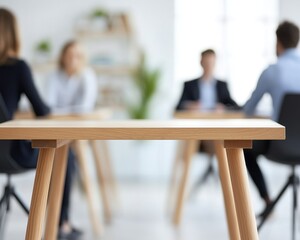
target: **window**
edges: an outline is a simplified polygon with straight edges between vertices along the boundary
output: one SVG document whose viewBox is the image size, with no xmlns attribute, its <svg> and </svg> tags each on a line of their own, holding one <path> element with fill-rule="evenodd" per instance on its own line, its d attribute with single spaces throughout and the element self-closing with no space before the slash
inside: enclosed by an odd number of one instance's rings
<svg viewBox="0 0 300 240">
<path fill-rule="evenodd" d="M 278 22 L 278 5 L 279 0 L 212 0 L 208 1 L 200 0 L 176 0 L 175 13 L 175 77 L 177 81 L 183 81 L 201 76 L 201 69 L 199 63 L 199 56 L 201 51 L 207 48 L 212 48 L 216 50 L 218 57 L 218 62 L 216 72 L 216 77 L 227 80 L 233 96 L 241 105 L 247 100 L 255 86 L 261 71 L 269 64 L 275 60 L 275 32 Z"/>
</svg>

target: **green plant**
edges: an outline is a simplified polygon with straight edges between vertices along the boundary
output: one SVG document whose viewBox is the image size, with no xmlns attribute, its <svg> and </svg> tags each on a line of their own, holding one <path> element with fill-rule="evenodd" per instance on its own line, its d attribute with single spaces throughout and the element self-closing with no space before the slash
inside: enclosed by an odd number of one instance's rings
<svg viewBox="0 0 300 240">
<path fill-rule="evenodd" d="M 132 105 L 129 109 L 129 113 L 131 117 L 131 118 L 138 119 L 145 119 L 148 117 L 149 105 L 157 89 L 160 76 L 160 72 L 158 69 L 152 70 L 148 69 L 146 63 L 146 59 L 145 54 L 141 54 L 141 59 L 137 67 L 133 72 L 133 77 L 135 85 L 139 92 L 140 99 L 138 103 L 133 106 Z"/>
<path fill-rule="evenodd" d="M 90 16 L 92 19 L 97 18 L 108 18 L 109 15 L 107 11 L 103 9 L 99 8 L 96 8 L 98 9 L 94 9 L 91 13 Z"/>
<path fill-rule="evenodd" d="M 51 50 L 51 44 L 49 40 L 43 40 L 39 42 L 36 46 L 36 50 L 39 52 L 45 53 L 49 53 Z"/>
</svg>

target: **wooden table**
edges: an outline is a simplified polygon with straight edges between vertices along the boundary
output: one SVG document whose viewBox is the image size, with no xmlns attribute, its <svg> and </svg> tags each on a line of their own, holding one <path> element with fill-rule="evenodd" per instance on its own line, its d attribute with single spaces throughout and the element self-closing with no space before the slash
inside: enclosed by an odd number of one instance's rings
<svg viewBox="0 0 300 240">
<path fill-rule="evenodd" d="M 258 140 L 285 139 L 285 127 L 269 120 L 248 120 L 180 120 L 158 121 L 139 121 L 135 120 L 121 121 L 64 121 L 44 120 L 12 121 L 0 124 L 0 139 L 14 140 L 21 139 L 27 139 L 32 141 L 32 146 L 40 149 L 31 203 L 26 235 L 26 240 L 41 240 L 44 225 L 46 229 L 45 239 L 50 239 L 47 234 L 47 229 L 52 228 L 56 233 L 63 185 L 61 180 L 64 178 L 66 161 L 59 161 L 54 156 L 66 157 L 68 144 L 73 140 L 87 139 L 92 140 L 131 140 L 135 139 L 146 140 L 216 140 L 225 147 L 228 159 L 230 179 L 225 179 L 232 188 L 236 210 L 228 221 L 237 218 L 234 227 L 237 233 L 237 239 L 252 240 L 258 239 L 255 219 L 250 198 L 247 174 L 243 154 L 243 148 L 251 146 L 252 140 Z M 48 195 L 49 193 L 48 215 L 46 220 L 46 212 Z M 49 190 L 51 175 L 52 175 L 51 189 Z"/>
<path fill-rule="evenodd" d="M 193 156 L 197 151 L 200 142 L 195 140 L 196 141 L 183 141 L 179 142 L 175 161 L 171 177 L 171 182 L 168 197 L 168 206 L 172 206 L 172 200 L 174 199 L 174 195 L 176 191 L 176 180 L 179 170 L 181 163 L 183 167 L 183 173 L 180 180 L 179 187 L 175 200 L 176 201 L 173 214 L 173 221 L 175 225 L 179 225 L 182 219 L 183 209 L 186 196 L 189 175 L 191 164 L 191 160 Z M 234 194 L 231 186 L 230 171 L 227 159 L 226 153 L 224 150 L 224 142 L 216 140 L 213 143 L 219 167 L 219 174 L 223 192 L 223 196 L 227 220 L 230 239 L 240 239 L 239 234 L 236 230 L 237 218 L 235 215 L 236 207 L 234 201 Z M 192 111 L 182 110 L 174 113 L 174 118 L 179 119 L 215 119 L 219 120 L 232 119 L 245 119 L 246 117 L 244 113 L 240 111 Z M 267 117 L 258 115 L 254 117 L 260 119 L 264 119 Z"/>
<path fill-rule="evenodd" d="M 117 187 L 111 164 L 110 156 L 108 148 L 107 141 L 102 141 L 90 140 L 88 142 L 92 150 L 98 182 L 100 197 L 102 201 L 105 221 L 110 224 L 112 217 L 112 201 L 111 195 L 116 201 L 117 195 Z M 93 197 L 92 184 L 91 178 L 88 169 L 86 158 L 87 142 L 84 140 L 77 140 L 72 143 L 72 146 L 75 150 L 79 167 L 82 183 L 86 196 L 88 204 L 89 213 L 94 233 L 99 236 L 102 232 L 102 229 L 99 218 L 96 211 L 97 207 Z M 98 108 L 91 112 L 85 113 L 53 114 L 43 117 L 43 119 L 62 120 L 66 121 L 67 120 L 87 120 L 104 121 L 110 119 L 112 115 L 112 110 L 109 108 Z M 25 111 L 17 111 L 13 119 L 22 120 L 31 120 L 36 118 L 33 112 Z M 102 154 L 100 154 L 99 147 L 101 150 Z"/>
</svg>

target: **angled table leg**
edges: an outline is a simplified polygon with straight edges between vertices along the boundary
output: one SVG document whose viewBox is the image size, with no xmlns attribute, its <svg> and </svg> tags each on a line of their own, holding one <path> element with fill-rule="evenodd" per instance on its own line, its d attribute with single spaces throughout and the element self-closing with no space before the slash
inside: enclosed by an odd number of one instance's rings
<svg viewBox="0 0 300 240">
<path fill-rule="evenodd" d="M 172 212 L 174 204 L 174 199 L 176 192 L 176 183 L 178 178 L 178 174 L 180 169 L 181 163 L 182 165 L 183 152 L 185 144 L 185 141 L 179 141 L 175 144 L 177 144 L 176 154 L 171 174 L 169 189 L 167 199 L 167 212 L 169 213 L 170 209 Z"/>
<path fill-rule="evenodd" d="M 215 151 L 218 163 L 219 172 L 222 188 L 223 195 L 226 214 L 229 234 L 231 240 L 240 240 L 240 236 L 238 223 L 236 214 L 236 210 L 235 205 L 233 193 L 231 182 L 230 174 L 228 164 L 226 153 L 224 146 L 223 141 L 214 141 Z"/>
<path fill-rule="evenodd" d="M 93 153 L 95 160 L 97 174 L 99 186 L 100 186 L 100 191 L 102 199 L 104 213 L 106 222 L 109 223 L 111 222 L 112 215 L 110 206 L 109 197 L 107 189 L 107 185 L 104 172 L 105 172 L 103 163 L 102 162 L 100 157 L 99 152 L 97 149 L 97 142 L 95 141 L 91 141 L 91 144 Z"/>
<path fill-rule="evenodd" d="M 105 163 L 106 167 L 106 169 L 105 170 L 111 192 L 115 203 L 119 203 L 118 189 L 117 184 L 116 178 L 113 170 L 112 163 L 109 150 L 108 142 L 104 140 L 92 140 L 94 143 L 91 144 L 97 144 L 97 142 L 98 142 L 103 152 L 103 159 Z M 96 159 L 96 158 L 93 160 L 98 161 L 101 159 Z"/>
<path fill-rule="evenodd" d="M 247 171 L 244 158 L 243 148 L 251 148 L 252 142 L 250 141 L 225 141 L 224 144 L 227 154 L 233 192 L 234 194 L 235 203 L 237 215 L 240 234 L 240 239 L 245 240 L 259 240 L 256 222 L 252 205 L 250 195 L 248 178 Z"/>
<path fill-rule="evenodd" d="M 198 141 L 196 140 L 187 140 L 186 145 L 184 153 L 184 166 L 183 173 L 181 178 L 180 183 L 178 194 L 176 201 L 175 211 L 174 214 L 173 219 L 173 223 L 178 226 L 180 223 L 182 216 L 183 209 L 184 203 L 186 196 L 187 186 L 191 163 L 192 157 L 196 150 L 196 148 Z"/>
<path fill-rule="evenodd" d="M 41 148 L 39 154 L 37 165 L 35 178 L 32 196 L 29 217 L 27 227 L 26 236 L 26 240 L 41 240 L 42 236 L 43 229 L 46 211 L 47 201 L 50 182 L 53 164 L 54 159 L 55 149 L 53 148 Z"/>
<path fill-rule="evenodd" d="M 77 152 L 78 161 L 80 172 L 82 176 L 82 181 L 88 203 L 90 217 L 92 222 L 93 228 L 95 234 L 98 235 L 101 233 L 102 229 L 99 218 L 98 218 L 96 209 L 95 204 L 93 199 L 93 195 L 91 185 L 92 182 L 89 176 L 88 170 L 87 168 L 87 164 L 85 160 L 85 153 L 86 141 L 82 140 L 78 140 L 74 142 L 75 146 L 76 154 Z"/>
<path fill-rule="evenodd" d="M 49 196 L 48 203 L 48 207 L 46 223 L 45 236 L 44 240 L 55 240 L 57 237 L 58 228 L 59 222 L 59 218 L 61 209 L 62 199 L 64 187 L 66 172 L 67 163 L 68 149 L 68 143 L 56 150 L 51 180 Z"/>
</svg>

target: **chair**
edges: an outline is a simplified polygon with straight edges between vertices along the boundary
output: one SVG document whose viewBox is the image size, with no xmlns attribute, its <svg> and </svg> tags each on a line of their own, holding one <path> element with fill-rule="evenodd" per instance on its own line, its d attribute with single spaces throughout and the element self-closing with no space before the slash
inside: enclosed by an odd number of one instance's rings
<svg viewBox="0 0 300 240">
<path fill-rule="evenodd" d="M 289 165 L 291 168 L 291 173 L 288 178 L 286 183 L 275 199 L 264 214 L 258 227 L 259 230 L 262 227 L 269 215 L 272 211 L 288 188 L 290 186 L 293 190 L 293 197 L 292 220 L 292 239 L 295 240 L 295 217 L 297 206 L 297 189 L 299 185 L 299 177 L 296 173 L 295 169 L 297 165 L 300 165 L 300 112 L 295 109 L 295 107 L 298 107 L 300 102 L 300 94 L 295 94 L 289 93 L 284 96 L 282 103 L 278 122 L 286 127 L 286 140 L 282 141 L 270 141 L 269 149 L 266 156 L 269 160 L 286 165 Z"/>
<path fill-rule="evenodd" d="M 20 167 L 14 160 L 10 155 L 11 145 L 11 141 L 2 140 L 0 143 L 0 174 L 7 174 L 7 182 L 4 188 L 3 194 L 0 201 L 0 239 L 4 239 L 4 231 L 7 215 L 10 210 L 10 204 L 11 198 L 14 198 L 24 211 L 29 215 L 29 209 L 24 203 L 16 192 L 11 182 L 11 176 L 15 174 L 19 174 L 28 171 Z M 0 93 L 0 124 L 8 120 L 8 113 L 3 99 Z"/>
</svg>

